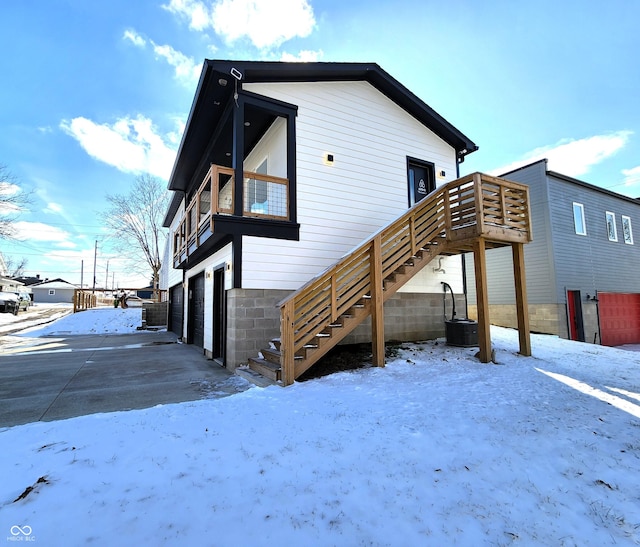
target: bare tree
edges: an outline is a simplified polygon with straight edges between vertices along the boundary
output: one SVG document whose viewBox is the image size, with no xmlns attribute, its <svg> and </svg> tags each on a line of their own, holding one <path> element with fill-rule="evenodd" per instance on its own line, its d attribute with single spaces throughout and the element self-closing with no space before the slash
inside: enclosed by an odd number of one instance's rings
<svg viewBox="0 0 640 547">
<path fill-rule="evenodd" d="M 132 188 L 128 194 L 107 195 L 106 199 L 110 206 L 108 210 L 101 214 L 101 218 L 111 232 L 115 249 L 124 257 L 129 259 L 134 263 L 142 258 L 145 265 L 151 269 L 154 289 L 158 288 L 162 256 L 160 246 L 164 242 L 166 231 L 161 225 L 169 203 L 169 194 L 163 182 L 155 177 L 147 174 L 137 176 Z"/>
<path fill-rule="evenodd" d="M 8 169 L 6 165 L 0 163 L 0 239 L 10 239 L 14 238 L 16 234 L 14 225 L 19 213 L 24 210 L 30 201 L 30 195 L 22 190 L 16 181 L 15 177 Z"/>
<path fill-rule="evenodd" d="M 20 259 L 15 259 L 11 257 L 5 257 L 4 260 L 7 272 L 9 277 L 14 278 L 21 277 L 24 275 L 25 269 L 29 261 L 24 257 Z"/>
</svg>

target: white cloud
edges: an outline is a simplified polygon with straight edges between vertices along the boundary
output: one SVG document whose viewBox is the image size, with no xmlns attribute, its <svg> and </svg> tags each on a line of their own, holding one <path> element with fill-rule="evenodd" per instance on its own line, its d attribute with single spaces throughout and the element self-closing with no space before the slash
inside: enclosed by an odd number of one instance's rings
<svg viewBox="0 0 640 547">
<path fill-rule="evenodd" d="M 179 146 L 181 139 L 186 127 L 186 123 L 184 119 L 179 117 L 175 117 L 174 122 L 177 130 L 169 132 L 165 135 L 165 139 L 172 145 L 174 145 L 177 150 L 178 145 Z"/>
<path fill-rule="evenodd" d="M 71 234 L 68 232 L 57 227 L 48 225 L 44 223 L 36 222 L 18 221 L 13 224 L 16 231 L 16 239 L 22 241 L 54 243 L 61 246 L 70 247 L 75 247 L 75 245 L 71 240 Z"/>
<path fill-rule="evenodd" d="M 20 191 L 20 187 L 13 183 L 2 181 L 0 181 L 0 196 L 7 197 L 12 196 L 16 194 Z"/>
<path fill-rule="evenodd" d="M 12 197 L 20 192 L 20 187 L 13 183 L 2 181 L 0 181 L 0 214 L 10 214 L 19 212 L 22 208 L 18 204 L 11 201 Z"/>
<path fill-rule="evenodd" d="M 592 166 L 600 163 L 624 147 L 633 132 L 624 130 L 607 134 L 594 136 L 576 140 L 565 139 L 553 145 L 538 148 L 524 155 L 520 160 L 493 170 L 490 173 L 497 175 L 508 172 L 533 162 L 546 158 L 548 159 L 548 169 L 570 176 L 576 177 L 588 173 Z"/>
<path fill-rule="evenodd" d="M 622 170 L 622 174 L 625 176 L 624 183 L 625 186 L 632 186 L 640 184 L 640 166 L 636 167 Z"/>
<path fill-rule="evenodd" d="M 47 213 L 62 214 L 63 212 L 63 208 L 62 206 L 58 204 L 53 202 L 49 202 L 43 210 L 43 212 Z"/>
<path fill-rule="evenodd" d="M 324 55 L 322 50 L 315 51 L 307 50 L 301 50 L 297 56 L 289 53 L 283 53 L 281 57 L 281 61 L 288 62 L 315 62 Z"/>
<path fill-rule="evenodd" d="M 83 117 L 78 117 L 71 120 L 63 120 L 60 125 L 63 131 L 78 141 L 81 146 L 91 157 L 115 167 L 123 172 L 138 173 L 146 172 L 166 180 L 170 175 L 176 152 L 166 144 L 164 138 L 156 133 L 151 120 L 142 116 L 134 118 L 127 117 L 119 119 L 113 124 L 99 124 Z"/>
<path fill-rule="evenodd" d="M 264 49 L 276 47 L 295 37 L 306 37 L 312 33 L 316 21 L 309 0 L 279 0 L 275 2 L 271 0 L 218 0 L 212 3 L 196 0 L 171 0 L 164 8 L 173 13 L 188 20 L 190 28 L 201 32 L 210 26 L 226 43 L 232 43 L 241 38 L 248 38 L 257 48 Z"/>
<path fill-rule="evenodd" d="M 168 45 L 158 45 L 152 42 L 154 50 L 157 56 L 165 59 L 169 65 L 174 66 L 176 78 L 187 84 L 191 84 L 198 81 L 201 70 L 201 65 L 195 62 L 192 58 L 187 56 Z"/>
<path fill-rule="evenodd" d="M 211 24 L 211 18 L 210 9 L 206 6 L 204 2 L 197 0 L 170 0 L 169 4 L 162 5 L 163 8 L 171 12 L 189 20 L 189 27 L 197 31 L 201 31 Z"/>
<path fill-rule="evenodd" d="M 146 46 L 146 40 L 139 34 L 135 30 L 129 29 L 123 33 L 123 39 L 131 41 L 134 45 L 138 47 L 142 47 L 142 48 Z"/>
<path fill-rule="evenodd" d="M 213 28 L 226 42 L 231 43 L 243 37 L 248 38 L 257 48 L 267 48 L 278 46 L 284 42 L 295 37 L 305 37 L 311 34 L 315 24 L 315 20 L 312 9 L 307 0 L 281 0 L 277 2 L 272 2 L 268 0 L 221 0 L 213 6 Z"/>
<path fill-rule="evenodd" d="M 148 40 L 152 47 L 157 57 L 163 59 L 171 66 L 175 69 L 175 75 L 177 79 L 188 85 L 192 85 L 198 80 L 201 70 L 201 66 L 190 57 L 176 50 L 169 45 L 161 45 L 157 44 L 152 40 Z M 145 48 L 148 41 L 134 30 L 128 28 L 123 35 L 123 39 L 129 41 L 138 47 Z"/>
</svg>

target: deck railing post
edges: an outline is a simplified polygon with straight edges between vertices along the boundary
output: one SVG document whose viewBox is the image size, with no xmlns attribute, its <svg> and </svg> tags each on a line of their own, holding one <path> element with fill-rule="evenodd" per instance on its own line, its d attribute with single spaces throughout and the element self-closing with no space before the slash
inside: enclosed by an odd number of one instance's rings
<svg viewBox="0 0 640 547">
<path fill-rule="evenodd" d="M 330 295 L 331 301 L 330 303 L 331 307 L 331 322 L 335 322 L 338 317 L 337 308 L 337 296 L 336 281 L 336 277 L 334 273 L 330 278 L 330 285 L 331 297 Z"/>
<path fill-rule="evenodd" d="M 450 200 L 450 196 L 448 188 L 445 188 L 443 196 L 444 198 L 444 215 L 445 233 L 445 237 L 446 241 L 450 241 L 452 229 L 451 208 Z"/>
<path fill-rule="evenodd" d="M 415 227 L 415 215 L 411 215 L 409 219 L 409 226 L 411 245 L 411 252 L 412 256 L 416 256 L 418 249 L 416 240 Z"/>
<path fill-rule="evenodd" d="M 481 173 L 473 173 L 474 188 L 474 192 L 476 215 L 477 235 L 480 235 L 484 233 L 484 211 L 483 198 L 482 177 Z"/>
<path fill-rule="evenodd" d="M 292 298 L 285 302 L 281 308 L 281 359 L 282 381 L 285 386 L 293 384 L 295 379 L 294 323 L 293 319 L 295 310 L 294 305 L 294 299 Z"/>
<path fill-rule="evenodd" d="M 379 367 L 383 367 L 385 363 L 384 324 L 383 286 L 382 273 L 382 261 L 381 238 L 378 234 L 372 241 L 370 255 L 371 318 L 372 334 L 372 353 L 373 365 Z"/>
<path fill-rule="evenodd" d="M 508 212 L 506 202 L 505 192 L 505 188 L 502 184 L 499 187 L 499 195 L 501 211 L 502 223 L 504 226 L 508 226 Z"/>
</svg>

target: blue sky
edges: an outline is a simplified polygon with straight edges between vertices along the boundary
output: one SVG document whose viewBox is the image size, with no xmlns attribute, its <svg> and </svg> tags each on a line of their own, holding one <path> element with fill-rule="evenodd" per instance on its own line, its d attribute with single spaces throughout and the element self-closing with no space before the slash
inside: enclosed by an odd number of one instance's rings
<svg viewBox="0 0 640 547">
<path fill-rule="evenodd" d="M 94 242 L 98 241 L 97 285 L 105 285 L 108 262 L 109 282 L 121 287 L 144 284 L 150 276 L 135 274 L 111 249 L 111 236 L 103 231 L 98 216 L 107 193 L 126 193 L 137 175 L 145 172 L 168 179 L 193 96 L 203 59 L 354 61 L 377 63 L 481 146 L 461 167 L 462 174 L 480 170 L 496 174 L 542 157 L 549 157 L 551 169 L 633 197 L 640 197 L 640 32 L 640 2 L 625 1 L 451 1 L 215 0 L 3 0 L 0 6 L 0 105 L 0 158 L 26 190 L 33 190 L 33 203 L 18 223 L 20 242 L 0 242 L 0 252 L 11 259 L 28 259 L 27 274 L 79 283 L 83 260 L 85 284 L 93 281 Z"/>
</svg>

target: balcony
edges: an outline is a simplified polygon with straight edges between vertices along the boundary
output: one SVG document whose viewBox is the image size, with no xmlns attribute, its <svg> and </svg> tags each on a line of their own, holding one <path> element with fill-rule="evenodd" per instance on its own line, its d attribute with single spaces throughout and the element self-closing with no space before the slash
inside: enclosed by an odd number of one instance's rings
<svg viewBox="0 0 640 547">
<path fill-rule="evenodd" d="M 247 171 L 243 172 L 242 191 L 242 202 L 240 206 L 236 201 L 239 194 L 235 182 L 234 169 L 212 164 L 203 181 L 186 208 L 185 214 L 173 235 L 173 263 L 176 268 L 182 267 L 213 236 L 221 236 L 240 233 L 248 235 L 269 235 L 265 222 L 269 225 L 276 225 L 289 222 L 289 179 Z"/>
</svg>

